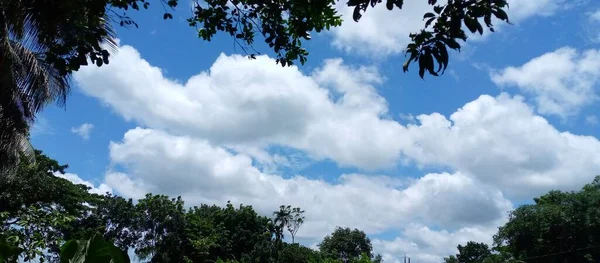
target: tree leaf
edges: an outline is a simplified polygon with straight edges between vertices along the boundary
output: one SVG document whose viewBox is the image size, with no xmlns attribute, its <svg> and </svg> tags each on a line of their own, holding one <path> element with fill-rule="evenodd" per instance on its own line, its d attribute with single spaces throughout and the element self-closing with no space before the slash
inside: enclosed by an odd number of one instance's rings
<svg viewBox="0 0 600 263">
<path fill-rule="evenodd" d="M 500 9 L 497 9 L 493 11 L 494 15 L 499 19 L 504 21 L 508 21 L 508 16 L 504 10 Z"/>
<path fill-rule="evenodd" d="M 468 29 L 473 33 L 475 33 L 477 31 L 477 27 L 475 23 L 475 20 L 469 17 L 466 17 L 464 20 L 464 22 Z"/>
<path fill-rule="evenodd" d="M 440 60 L 443 65 L 443 72 L 446 70 L 449 62 L 449 57 L 447 49 L 445 45 L 441 43 L 438 43 L 437 47 L 441 58 L 441 60 Z"/>
<path fill-rule="evenodd" d="M 426 61 L 425 56 L 421 55 L 420 57 L 419 55 L 419 75 L 422 79 L 424 78 L 424 74 L 426 69 Z"/>
<path fill-rule="evenodd" d="M 394 2 L 394 0 L 387 0 L 386 3 L 386 8 L 389 10 L 393 10 Z"/>
<path fill-rule="evenodd" d="M 60 252 L 59 254 L 61 263 L 70 263 L 71 261 L 74 257 L 77 252 L 79 245 L 77 240 L 69 240 L 60 248 Z"/>
<path fill-rule="evenodd" d="M 412 52 L 411 50 L 411 55 L 409 59 L 403 64 L 403 71 L 406 72 L 407 72 L 410 64 L 412 60 L 416 59 L 419 53 L 415 50 L 413 50 Z"/>
<path fill-rule="evenodd" d="M 116 247 L 112 244 L 108 242 L 108 247 L 111 257 L 111 259 L 110 263 L 130 263 L 130 259 L 127 253 Z"/>
<path fill-rule="evenodd" d="M 460 50 L 460 44 L 453 39 L 444 39 L 446 38 L 442 39 L 447 46 L 451 48 L 451 49 Z"/>
<path fill-rule="evenodd" d="M 0 240 L 0 262 L 3 263 L 14 263 L 18 262 L 18 257 L 22 250 L 15 246 L 9 244 L 3 240 Z"/>
<path fill-rule="evenodd" d="M 428 28 L 432 22 L 437 18 L 433 17 L 429 19 L 425 24 L 425 28 Z"/>
</svg>

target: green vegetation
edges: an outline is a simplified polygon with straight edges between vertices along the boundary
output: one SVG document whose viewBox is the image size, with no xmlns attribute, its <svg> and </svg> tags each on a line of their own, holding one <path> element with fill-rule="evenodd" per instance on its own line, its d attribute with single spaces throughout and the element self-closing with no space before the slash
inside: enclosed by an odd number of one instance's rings
<svg viewBox="0 0 600 263">
<path fill-rule="evenodd" d="M 373 254 L 371 242 L 364 232 L 356 229 L 338 227 L 318 244 L 318 251 L 296 243 L 285 243 L 285 235 L 293 239 L 300 230 L 305 219 L 303 209 L 282 205 L 271 218 L 258 214 L 251 206 L 227 204 L 223 207 L 215 205 L 202 205 L 188 208 L 181 198 L 149 194 L 136 202 L 111 194 L 100 195 L 89 193 L 89 188 L 56 176 L 67 168 L 36 150 L 36 164 L 21 163 L 14 177 L 3 177 L 0 182 L 0 262 L 16 262 L 18 255 L 22 261 L 59 262 L 130 262 L 126 251 L 133 251 L 136 256 L 150 262 L 382 262 L 381 256 Z M 577 192 L 552 191 L 534 200 L 534 204 L 524 205 L 511 212 L 508 221 L 494 237 L 493 248 L 481 243 L 471 242 L 458 246 L 458 253 L 443 259 L 447 263 L 553 262 L 600 262 L 600 176 Z"/>
<path fill-rule="evenodd" d="M 0 257 L 10 262 L 16 253 L 26 262 L 37 260 L 44 262 L 126 262 L 127 255 L 123 251 L 133 250 L 136 256 L 150 262 L 353 262 L 381 262 L 380 256 L 374 258 L 370 241 L 364 232 L 347 228 L 338 228 L 320 244 L 320 250 L 316 250 L 294 243 L 283 242 L 287 230 L 293 238 L 300 229 L 304 220 L 303 210 L 282 205 L 272 218 L 260 215 L 250 206 L 242 205 L 235 207 L 229 202 L 223 207 L 212 205 L 203 205 L 187 208 L 182 199 L 159 195 L 148 194 L 137 202 L 110 194 L 103 195 L 91 194 L 86 186 L 74 184 L 55 175 L 68 168 L 35 150 L 37 162 L 33 164 L 21 163 L 17 173 L 14 177 L 3 177 L 0 181 L 0 234 Z"/>
<path fill-rule="evenodd" d="M 139 26 L 127 15 L 127 11 L 145 9 L 160 3 L 165 11 L 163 19 L 172 19 L 173 15 L 169 11 L 178 6 L 178 0 L 65 0 L 61 1 L 25 0 L 0 1 L 0 107 L 0 176 L 12 175 L 22 157 L 27 157 L 26 161 L 32 161 L 34 156 L 32 147 L 28 141 L 29 127 L 39 112 L 50 103 L 64 104 L 70 90 L 70 75 L 90 62 L 98 66 L 109 63 L 110 51 L 116 49 L 114 25 L 125 26 Z M 271 1 L 257 0 L 206 0 L 197 3 L 188 20 L 190 26 L 197 28 L 199 38 L 209 41 L 218 33 L 228 33 L 251 58 L 260 53 L 254 49 L 256 37 L 261 37 L 282 66 L 291 65 L 297 61 L 304 65 L 309 53 L 302 45 L 303 41 L 311 39 L 311 32 L 319 32 L 341 25 L 342 21 L 335 9 L 336 1 L 286 0 Z M 468 40 L 463 25 L 473 33 L 483 34 L 482 20 L 489 30 L 493 32 L 492 17 L 508 23 L 506 0 L 451 0 L 439 5 L 436 0 L 427 0 L 433 10 L 423 15 L 425 29 L 409 35 L 411 40 L 406 49 L 407 60 L 403 67 L 403 71 L 408 71 L 410 64 L 418 62 L 420 78 L 426 73 L 435 76 L 443 74 L 449 63 L 448 49 L 460 50 L 459 42 Z M 353 18 L 357 23 L 364 12 L 382 2 L 381 0 L 349 0 L 346 5 L 354 8 Z M 404 0 L 386 0 L 386 7 L 390 10 L 403 8 Z"/>
<path fill-rule="evenodd" d="M 494 247 L 490 248 L 485 244 L 470 242 L 463 246 L 458 246 L 459 253 L 455 256 L 451 256 L 445 259 L 445 263 L 471 263 L 482 262 L 486 263 L 507 262 L 543 262 L 547 263 L 570 262 L 600 262 L 600 175 L 591 183 L 586 185 L 579 191 L 570 192 L 552 191 L 540 197 L 534 199 L 534 204 L 521 206 L 510 213 L 508 222 L 502 226 L 494 237 Z"/>
</svg>

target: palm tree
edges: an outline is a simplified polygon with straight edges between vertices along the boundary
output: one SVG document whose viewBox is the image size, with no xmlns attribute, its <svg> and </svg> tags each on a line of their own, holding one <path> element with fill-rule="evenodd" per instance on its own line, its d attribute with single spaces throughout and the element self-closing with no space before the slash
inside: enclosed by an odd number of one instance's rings
<svg viewBox="0 0 600 263">
<path fill-rule="evenodd" d="M 287 206 L 281 205 L 280 210 L 273 213 L 274 217 L 274 224 L 276 228 L 276 240 L 279 241 L 283 241 L 284 236 L 283 233 L 286 226 L 289 222 L 291 219 L 291 206 Z"/>
<path fill-rule="evenodd" d="M 108 52 L 100 46 L 105 42 L 111 47 L 116 48 L 114 35 L 106 18 L 106 10 L 107 0 L 71 0 L 55 1 L 33 0 L 11 0 L 9 1 L 0 1 L 0 177 L 11 173 L 23 157 L 28 161 L 34 160 L 34 152 L 29 142 L 29 128 L 33 123 L 36 115 L 47 105 L 54 102 L 63 105 L 70 90 L 70 74 L 81 65 L 86 65 L 88 56 L 99 66 L 107 62 Z"/>
</svg>

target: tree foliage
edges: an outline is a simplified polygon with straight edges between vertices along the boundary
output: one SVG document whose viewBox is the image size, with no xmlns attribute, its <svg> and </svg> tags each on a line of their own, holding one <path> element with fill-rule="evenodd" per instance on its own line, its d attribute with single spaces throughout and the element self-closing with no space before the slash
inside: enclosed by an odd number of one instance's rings
<svg viewBox="0 0 600 263">
<path fill-rule="evenodd" d="M 33 164 L 21 163 L 16 175 L 12 177 L 0 177 L 0 219 L 2 223 L 0 230 L 8 242 L 19 247 L 23 250 L 23 256 L 25 260 L 42 256 L 44 249 L 58 249 L 58 242 L 63 236 L 61 229 L 88 209 L 84 202 L 92 202 L 98 197 L 88 193 L 88 187 L 81 185 L 75 185 L 67 180 L 53 175 L 57 173 L 64 173 L 65 165 L 59 165 L 57 161 L 51 159 L 35 150 L 37 162 Z"/>
<path fill-rule="evenodd" d="M 280 230 L 287 229 L 290 234 L 292 238 L 292 243 L 296 242 L 295 241 L 295 237 L 301 226 L 304 222 L 305 217 L 303 215 L 305 211 L 298 207 L 293 208 L 289 205 L 287 206 L 281 205 L 279 211 L 273 212 L 274 218 L 274 222 Z M 277 233 L 282 240 L 283 238 L 283 233 Z"/>
<path fill-rule="evenodd" d="M 188 19 L 189 24 L 198 28 L 199 37 L 209 41 L 217 32 L 222 31 L 230 34 L 241 48 L 253 57 L 257 52 L 248 51 L 247 46 L 252 46 L 256 35 L 264 36 L 265 41 L 277 56 L 277 62 L 284 66 L 293 64 L 298 59 L 302 65 L 306 62 L 308 53 L 302 46 L 302 40 L 309 40 L 311 31 L 319 32 L 341 24 L 341 17 L 335 12 L 335 0 L 319 1 L 302 0 L 296 1 L 226 0 L 209 0 L 205 3 L 197 4 L 192 18 Z M 418 63 L 420 78 L 424 77 L 425 73 L 435 76 L 443 74 L 449 63 L 449 49 L 460 51 L 460 41 L 467 41 L 467 32 L 483 34 L 485 28 L 492 32 L 494 31 L 493 19 L 509 22 L 506 10 L 508 6 L 506 0 L 451 0 L 447 1 L 427 0 L 432 7 L 432 11 L 423 14 L 424 28 L 409 35 L 411 42 L 405 47 L 408 58 L 403 67 L 404 72 L 408 71 L 410 64 L 414 62 Z M 348 0 L 347 5 L 354 8 L 353 19 L 357 23 L 369 7 L 374 7 L 384 1 L 381 0 Z M 403 9 L 404 0 L 385 0 L 386 9 Z"/>
<path fill-rule="evenodd" d="M 496 245 L 503 245 L 518 259 L 525 259 L 529 262 L 596 262 L 600 260 L 600 177 L 596 177 L 593 182 L 584 186 L 581 191 L 571 192 L 551 191 L 545 195 L 534 199 L 534 204 L 521 206 L 510 214 L 508 223 L 499 229 L 498 234 L 494 237 Z"/>
<path fill-rule="evenodd" d="M 133 250 L 136 256 L 148 262 L 259 262 L 271 263 L 278 262 L 342 262 L 340 258 L 328 258 L 331 253 L 323 250 L 319 251 L 297 244 L 285 243 L 279 235 L 286 229 L 295 235 L 304 218 L 302 209 L 282 205 L 273 219 L 259 214 L 251 206 L 243 205 L 235 206 L 228 202 L 225 206 L 203 205 L 187 208 L 181 197 L 173 198 L 163 195 L 148 194 L 137 202 L 108 193 L 104 195 L 90 194 L 89 187 L 74 184 L 56 175 L 64 172 L 67 167 L 39 152 L 35 150 L 37 162 L 32 164 L 22 163 L 14 177 L 0 177 L 0 261 L 11 262 L 19 255 L 24 262 L 130 262 L 124 251 Z M 365 250 L 345 252 L 354 255 L 351 262 L 371 262 L 371 247 L 366 235 L 358 230 L 354 230 L 368 245 Z M 341 236 L 334 232 L 335 241 L 341 243 L 355 242 L 354 235 Z"/>
<path fill-rule="evenodd" d="M 485 244 L 470 242 L 465 246 L 458 246 L 459 254 L 445 258 L 446 263 L 459 262 L 481 262 L 485 263 L 508 262 L 526 262 L 530 263 L 543 262 L 553 263 L 566 262 L 600 262 L 600 175 L 591 183 L 586 185 L 579 191 L 564 192 L 555 190 L 535 199 L 533 204 L 522 205 L 510 213 L 508 222 L 500 228 L 494 238 L 494 246 L 491 250 Z"/>
<path fill-rule="evenodd" d="M 371 241 L 363 231 L 356 229 L 337 227 L 331 235 L 326 236 L 322 242 L 318 245 L 322 253 L 327 257 L 340 260 L 344 262 L 349 262 L 355 260 L 360 259 L 363 254 L 366 254 L 369 259 L 373 257 Z"/>
<path fill-rule="evenodd" d="M 69 240 L 61 247 L 60 256 L 60 262 L 63 263 L 129 263 L 130 261 L 129 257 L 126 252 L 118 248 L 111 243 L 105 241 L 100 233 L 95 233 L 90 239 L 84 240 Z"/>
<path fill-rule="evenodd" d="M 457 249 L 459 253 L 455 256 L 451 256 L 444 259 L 446 263 L 481 263 L 492 255 L 492 253 L 488 245 L 484 243 L 479 243 L 470 241 L 465 245 L 458 245 Z"/>
</svg>

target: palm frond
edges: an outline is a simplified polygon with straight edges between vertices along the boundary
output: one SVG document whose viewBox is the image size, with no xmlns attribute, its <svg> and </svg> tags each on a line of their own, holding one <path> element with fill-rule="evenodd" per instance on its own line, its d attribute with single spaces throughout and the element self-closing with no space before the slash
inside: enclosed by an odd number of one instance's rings
<svg viewBox="0 0 600 263">
<path fill-rule="evenodd" d="M 100 2 L 91 5 L 89 1 L 0 0 L 0 172 L 4 173 L 20 161 L 33 161 L 35 153 L 28 139 L 29 128 L 35 119 L 35 115 L 51 102 L 63 105 L 70 90 L 70 73 L 79 68 L 79 58 L 83 55 L 106 56 L 105 48 L 110 53 L 116 52 L 118 47 L 115 33 L 105 11 L 106 6 Z"/>
<path fill-rule="evenodd" d="M 21 106 L 27 106 L 24 110 L 24 116 L 33 121 L 34 114 L 38 112 L 46 105 L 55 101 L 64 103 L 69 92 L 70 88 L 68 76 L 63 76 L 55 69 L 44 60 L 42 55 L 34 53 L 16 41 L 11 41 L 9 53 L 12 64 L 11 66 L 16 85 L 17 95 L 18 93 Z"/>
</svg>

